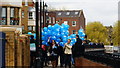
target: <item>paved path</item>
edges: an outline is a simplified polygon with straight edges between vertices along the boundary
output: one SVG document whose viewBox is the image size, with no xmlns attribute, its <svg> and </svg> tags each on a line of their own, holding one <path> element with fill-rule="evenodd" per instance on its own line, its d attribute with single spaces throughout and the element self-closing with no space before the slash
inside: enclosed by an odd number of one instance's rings
<svg viewBox="0 0 120 68">
<path fill-rule="evenodd" d="M 85 58 L 79 58 L 79 60 L 77 62 L 79 63 L 75 64 L 80 66 L 76 67 L 77 68 L 113 68 L 108 66 L 107 66 L 103 64 L 94 62 Z M 47 67 L 43 67 L 46 68 L 52 68 L 51 65 Z M 59 63 L 57 68 L 66 68 L 64 67 L 59 67 Z M 76 68 L 74 66 L 70 67 L 72 68 Z"/>
</svg>

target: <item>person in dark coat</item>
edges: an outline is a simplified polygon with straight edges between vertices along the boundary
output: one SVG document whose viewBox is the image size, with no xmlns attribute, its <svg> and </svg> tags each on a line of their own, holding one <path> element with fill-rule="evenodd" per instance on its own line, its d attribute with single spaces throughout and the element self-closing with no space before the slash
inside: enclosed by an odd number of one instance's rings
<svg viewBox="0 0 120 68">
<path fill-rule="evenodd" d="M 50 51 L 51 59 L 52 66 L 53 68 L 57 67 L 58 54 L 58 46 L 55 41 L 56 40 L 52 40 L 52 43 L 48 42 L 48 43 L 50 46 L 49 53 Z"/>
<path fill-rule="evenodd" d="M 47 66 L 47 59 L 48 61 L 47 52 L 47 46 L 46 45 L 42 45 L 43 52 L 44 62 L 44 66 Z"/>
<path fill-rule="evenodd" d="M 75 62 L 75 64 L 76 64 L 80 57 L 84 55 L 84 46 L 82 46 L 82 41 L 79 37 L 79 35 L 76 35 L 76 43 L 73 45 L 72 50 L 72 55 Z"/>
<path fill-rule="evenodd" d="M 76 42 L 73 46 L 72 48 L 73 56 L 74 57 L 79 57 L 81 53 L 80 48 L 81 45 L 82 47 L 82 41 L 79 37 L 79 35 L 76 35 Z"/>
<path fill-rule="evenodd" d="M 58 46 L 58 50 L 59 52 L 58 53 L 60 57 L 60 67 L 63 67 L 64 63 L 64 50 L 62 46 Z"/>
<path fill-rule="evenodd" d="M 34 67 L 35 61 L 35 51 L 30 51 L 30 57 L 31 61 L 30 62 L 31 68 Z M 31 40 L 30 38 L 30 44 L 35 43 L 34 36 L 32 35 L 30 36 Z"/>
</svg>

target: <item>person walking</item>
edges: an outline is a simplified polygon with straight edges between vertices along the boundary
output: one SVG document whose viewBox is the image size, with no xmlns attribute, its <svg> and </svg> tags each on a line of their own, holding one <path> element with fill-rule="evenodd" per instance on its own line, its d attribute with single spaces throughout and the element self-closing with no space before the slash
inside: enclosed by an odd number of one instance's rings
<svg viewBox="0 0 120 68">
<path fill-rule="evenodd" d="M 70 44 L 71 40 L 69 38 L 67 44 L 66 42 L 64 48 L 65 52 L 64 50 L 65 56 L 65 68 L 68 66 L 70 67 L 68 68 L 71 68 L 71 59 L 72 49 L 71 51 L 72 46 Z"/>
<path fill-rule="evenodd" d="M 58 48 L 59 53 L 58 51 L 58 53 L 60 57 L 60 67 L 63 67 L 64 63 L 64 51 L 63 47 L 59 45 Z"/>
<path fill-rule="evenodd" d="M 81 60 L 79 59 L 84 55 L 84 46 L 82 46 L 82 41 L 79 37 L 79 35 L 76 35 L 76 41 L 75 45 L 73 45 L 72 49 L 73 57 L 75 61 L 75 67 L 80 65 L 78 65 L 76 64 L 80 62 L 77 62 Z M 82 62 L 83 61 L 81 61 L 81 62 Z"/>
<path fill-rule="evenodd" d="M 55 68 L 57 67 L 58 53 L 58 46 L 55 41 L 56 40 L 52 40 L 52 43 L 49 42 L 48 44 L 50 45 L 50 49 L 49 50 L 51 57 L 51 59 L 52 67 Z"/>
</svg>

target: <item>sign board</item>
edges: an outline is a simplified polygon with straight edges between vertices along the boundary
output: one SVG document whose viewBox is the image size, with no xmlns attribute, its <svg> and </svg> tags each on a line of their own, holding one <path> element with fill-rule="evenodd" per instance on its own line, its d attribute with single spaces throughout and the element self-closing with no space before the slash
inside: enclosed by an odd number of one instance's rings
<svg viewBox="0 0 120 68">
<path fill-rule="evenodd" d="M 35 43 L 30 43 L 30 51 L 36 51 L 36 47 Z"/>
</svg>

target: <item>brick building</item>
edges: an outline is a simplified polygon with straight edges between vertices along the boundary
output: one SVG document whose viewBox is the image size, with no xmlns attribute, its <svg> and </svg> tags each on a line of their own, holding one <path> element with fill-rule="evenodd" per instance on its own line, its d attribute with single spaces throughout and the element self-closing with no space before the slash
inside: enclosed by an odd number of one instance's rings
<svg viewBox="0 0 120 68">
<path fill-rule="evenodd" d="M 46 17 L 45 22 L 46 20 L 46 25 L 44 26 L 52 25 L 56 24 L 56 14 L 57 13 L 53 12 L 50 11 L 46 13 Z"/>
<path fill-rule="evenodd" d="M 42 29 L 43 27 L 47 27 L 48 25 L 54 25 L 56 23 L 56 13 L 55 12 L 47 11 L 45 10 L 44 14 L 43 14 L 43 10 L 41 16 Z M 35 31 L 36 22 L 35 22 L 36 19 L 35 17 L 37 16 L 35 15 L 35 7 L 31 7 L 29 8 L 29 14 L 28 17 L 30 18 L 28 19 L 28 31 Z M 38 17 L 40 17 L 40 11 Z M 39 21 L 38 21 L 40 23 L 40 18 L 39 18 Z M 43 19 L 43 17 L 45 18 Z M 44 16 L 43 15 L 44 15 Z"/>
<path fill-rule="evenodd" d="M 25 1 L 27 0 L 22 0 L 22 12 L 21 13 L 22 17 L 21 15 L 22 20 L 21 23 L 23 30 L 27 31 L 28 30 L 29 22 L 34 21 L 35 21 L 35 19 L 33 15 L 33 12 L 30 10 L 34 8 L 34 4 L 33 0 L 29 0 Z"/>
<path fill-rule="evenodd" d="M 56 14 L 56 23 L 60 24 L 61 26 L 62 23 L 67 24 L 70 26 L 69 30 L 70 34 L 74 34 L 76 32 L 81 28 L 83 28 L 85 31 L 85 19 L 84 15 L 83 10 L 59 10 L 61 11 L 58 10 L 53 12 L 57 13 Z"/>
</svg>

